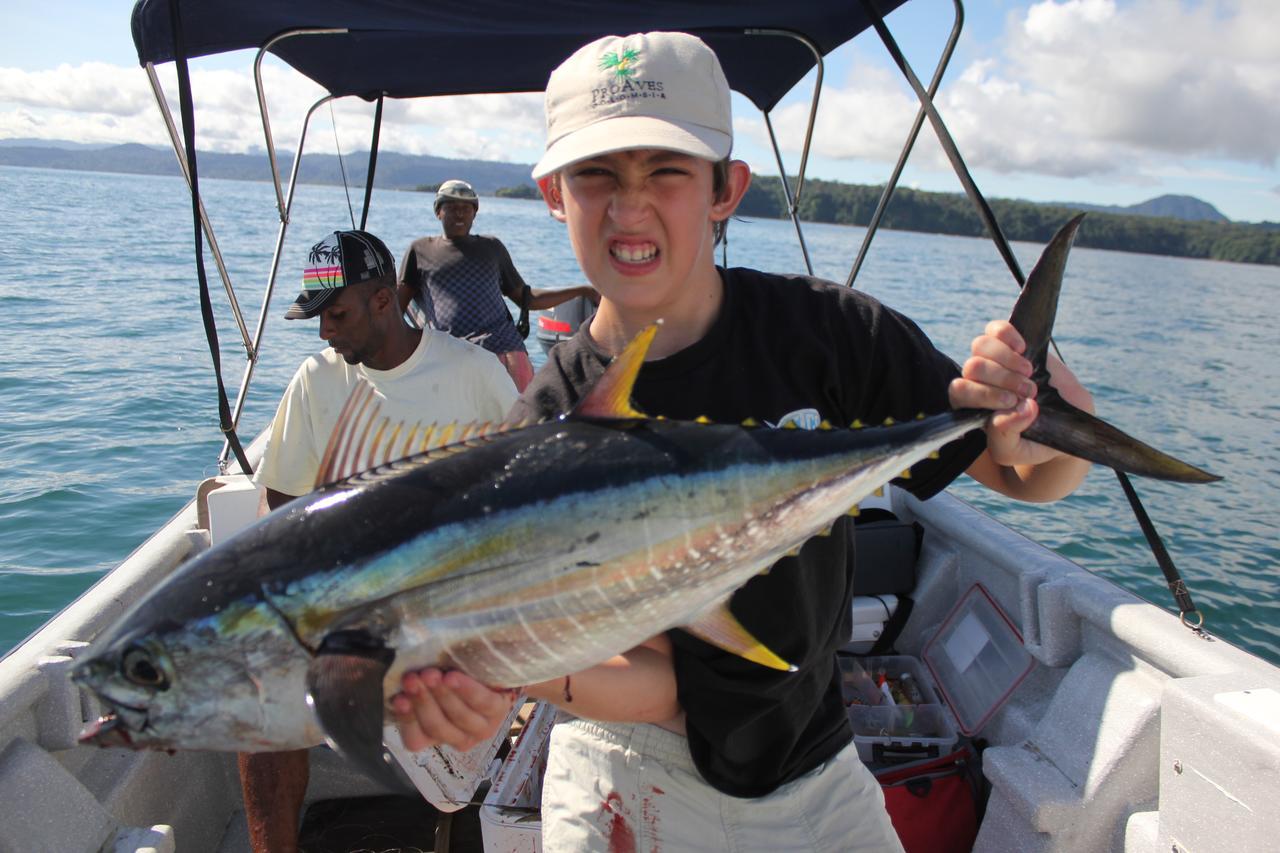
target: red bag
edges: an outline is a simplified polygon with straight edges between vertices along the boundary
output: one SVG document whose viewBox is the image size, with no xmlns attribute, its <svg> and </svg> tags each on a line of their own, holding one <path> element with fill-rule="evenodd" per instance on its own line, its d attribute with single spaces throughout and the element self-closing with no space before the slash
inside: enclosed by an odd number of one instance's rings
<svg viewBox="0 0 1280 853">
<path fill-rule="evenodd" d="M 945 756 L 881 770 L 875 774 L 883 789 L 887 811 L 907 853 L 969 853 L 976 838 L 979 820 L 978 803 L 973 775 L 973 753 L 966 747 Z"/>
</svg>

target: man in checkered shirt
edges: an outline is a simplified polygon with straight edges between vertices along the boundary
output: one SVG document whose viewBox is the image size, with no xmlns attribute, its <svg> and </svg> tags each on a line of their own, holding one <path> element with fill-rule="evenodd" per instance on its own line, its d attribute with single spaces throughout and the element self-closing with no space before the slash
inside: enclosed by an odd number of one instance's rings
<svg viewBox="0 0 1280 853">
<path fill-rule="evenodd" d="M 422 310 L 427 324 L 492 351 L 506 367 L 518 390 L 522 391 L 534 374 L 523 340 L 528 326 L 518 331 L 504 302 L 503 295 L 525 310 L 550 308 L 581 295 L 598 302 L 598 293 L 587 285 L 553 290 L 536 290 L 528 286 L 517 271 L 505 246 L 496 237 L 470 234 L 478 209 L 478 197 L 470 184 L 460 180 L 449 180 L 440 185 L 434 201 L 435 214 L 442 224 L 443 235 L 420 238 L 407 249 L 400 267 L 400 304 L 407 309 L 411 300 Z"/>
</svg>

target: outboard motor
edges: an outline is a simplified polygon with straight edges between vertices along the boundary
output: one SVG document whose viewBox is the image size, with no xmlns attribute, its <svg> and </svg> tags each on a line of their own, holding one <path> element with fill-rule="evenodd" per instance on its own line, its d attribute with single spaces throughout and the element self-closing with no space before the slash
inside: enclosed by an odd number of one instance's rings
<svg viewBox="0 0 1280 853">
<path fill-rule="evenodd" d="M 544 353 L 548 353 L 555 344 L 572 336 L 593 311 L 593 306 L 587 298 L 580 296 L 538 313 L 536 325 L 536 334 Z"/>
</svg>

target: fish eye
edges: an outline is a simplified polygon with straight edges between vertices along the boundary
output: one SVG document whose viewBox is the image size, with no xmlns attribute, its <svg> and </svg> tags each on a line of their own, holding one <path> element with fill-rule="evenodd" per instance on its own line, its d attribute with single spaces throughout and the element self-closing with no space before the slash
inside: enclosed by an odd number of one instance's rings
<svg viewBox="0 0 1280 853">
<path fill-rule="evenodd" d="M 163 670 L 156 664 L 150 651 L 140 644 L 135 643 L 126 649 L 122 657 L 121 668 L 122 675 L 129 681 L 141 686 L 166 690 L 169 685 L 168 679 Z"/>
</svg>

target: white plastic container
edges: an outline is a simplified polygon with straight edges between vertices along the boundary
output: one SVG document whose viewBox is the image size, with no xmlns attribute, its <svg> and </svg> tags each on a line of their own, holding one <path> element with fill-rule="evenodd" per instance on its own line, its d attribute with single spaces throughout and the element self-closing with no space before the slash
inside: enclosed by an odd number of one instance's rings
<svg viewBox="0 0 1280 853">
<path fill-rule="evenodd" d="M 889 594 L 874 596 L 855 596 L 852 600 L 852 630 L 850 641 L 844 648 L 856 654 L 865 654 L 870 651 L 883 632 L 885 624 L 897 609 L 898 601 L 897 596 Z"/>
<path fill-rule="evenodd" d="M 556 707 L 543 703 L 538 703 L 499 772 L 479 812 L 485 852 L 490 853 L 541 853 L 541 817 L 540 812 L 542 781 L 546 766 L 550 732 L 558 713 Z"/>
</svg>

